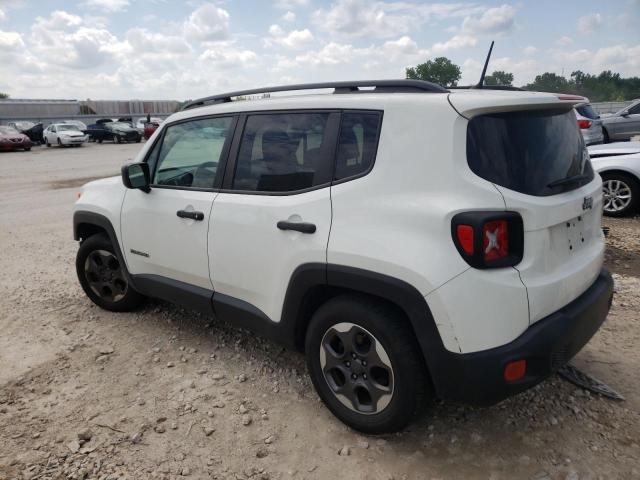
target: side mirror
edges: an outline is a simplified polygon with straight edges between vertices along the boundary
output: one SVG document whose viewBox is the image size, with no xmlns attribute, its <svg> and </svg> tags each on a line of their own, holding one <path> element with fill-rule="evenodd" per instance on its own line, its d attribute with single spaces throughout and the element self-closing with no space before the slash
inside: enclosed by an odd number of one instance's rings
<svg viewBox="0 0 640 480">
<path fill-rule="evenodd" d="M 621 112 L 621 116 L 624 117 L 630 116 L 629 115 L 629 111 L 627 110 L 625 110 Z"/>
<path fill-rule="evenodd" d="M 121 170 L 122 180 L 125 187 L 131 189 L 139 189 L 147 193 L 150 191 L 150 174 L 149 165 L 146 163 L 136 163 L 132 164 L 124 165 Z"/>
</svg>

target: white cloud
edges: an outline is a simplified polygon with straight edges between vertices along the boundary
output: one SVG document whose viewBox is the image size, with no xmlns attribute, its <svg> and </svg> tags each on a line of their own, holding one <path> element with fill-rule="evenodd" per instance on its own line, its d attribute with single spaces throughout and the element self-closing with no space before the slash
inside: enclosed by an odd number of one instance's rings
<svg viewBox="0 0 640 480">
<path fill-rule="evenodd" d="M 534 46 L 528 46 L 523 49 L 524 56 L 531 56 L 535 55 L 538 51 L 538 50 L 539 49 Z"/>
<path fill-rule="evenodd" d="M 564 37 L 559 38 L 555 43 L 560 46 L 567 46 L 573 44 L 573 40 L 572 38 L 567 36 L 562 36 Z"/>
<path fill-rule="evenodd" d="M 274 4 L 275 7 L 284 10 L 292 10 L 300 7 L 304 7 L 309 5 L 309 0 L 276 0 Z"/>
<path fill-rule="evenodd" d="M 445 42 L 441 42 L 435 43 L 432 47 L 432 51 L 435 53 L 442 53 L 451 50 L 473 47 L 477 44 L 477 38 L 473 36 L 467 35 L 456 35 Z"/>
<path fill-rule="evenodd" d="M 269 29 L 269 37 L 263 40 L 265 47 L 269 47 L 273 45 L 279 45 L 288 48 L 294 48 L 299 49 L 313 42 L 314 37 L 310 30 L 306 29 L 302 30 L 293 30 L 287 33 L 277 24 L 275 25 L 271 25 Z"/>
<path fill-rule="evenodd" d="M 182 36 L 174 36 L 151 32 L 149 30 L 141 28 L 135 28 L 129 30 L 126 34 L 126 39 L 135 51 L 141 54 L 158 53 L 165 53 L 183 55 L 191 52 L 191 47 Z"/>
<path fill-rule="evenodd" d="M 296 19 L 296 15 L 295 13 L 291 11 L 288 11 L 281 17 L 283 21 L 288 22 L 290 23 L 295 21 Z"/>
<path fill-rule="evenodd" d="M 603 22 L 602 15 L 598 13 L 588 14 L 590 15 L 581 16 L 578 20 L 578 31 L 583 34 L 591 34 L 602 26 Z"/>
<path fill-rule="evenodd" d="M 245 67 L 256 63 L 258 57 L 254 51 L 237 49 L 230 43 L 224 42 L 209 46 L 199 57 L 199 61 L 206 62 L 210 62 L 215 66 L 221 68 L 232 68 L 240 66 Z"/>
<path fill-rule="evenodd" d="M 206 3 L 195 10 L 190 15 L 183 25 L 185 37 L 195 41 L 218 41 L 227 39 L 229 36 L 229 12 L 210 3 Z"/>
<path fill-rule="evenodd" d="M 0 30 L 0 51 L 5 50 L 9 50 L 24 47 L 24 42 L 20 33 L 16 32 L 7 32 Z"/>
<path fill-rule="evenodd" d="M 440 20 L 465 16 L 482 12 L 486 9 L 470 3 L 442 4 L 444 3 L 425 4 L 408 2 L 389 2 L 358 0 L 338 0 L 328 8 L 320 8 L 313 13 L 312 20 L 318 27 L 335 35 L 356 36 L 367 36 L 383 38 L 406 33 L 418 27 L 423 23 L 432 20 Z"/>
<path fill-rule="evenodd" d="M 0 21 L 2 21 L 6 20 L 7 16 L 5 12 L 1 9 L 0 10 Z"/>
<path fill-rule="evenodd" d="M 121 11 L 126 9 L 130 4 L 129 0 L 84 0 L 83 5 L 89 8 L 97 9 L 102 10 L 106 12 L 116 12 Z"/>
<path fill-rule="evenodd" d="M 508 4 L 504 4 L 498 7 L 488 9 L 478 17 L 473 17 L 469 16 L 464 19 L 462 25 L 462 30 L 467 33 L 472 34 L 498 34 L 505 33 L 512 30 L 515 24 L 515 16 L 517 12 L 516 8 Z"/>
</svg>

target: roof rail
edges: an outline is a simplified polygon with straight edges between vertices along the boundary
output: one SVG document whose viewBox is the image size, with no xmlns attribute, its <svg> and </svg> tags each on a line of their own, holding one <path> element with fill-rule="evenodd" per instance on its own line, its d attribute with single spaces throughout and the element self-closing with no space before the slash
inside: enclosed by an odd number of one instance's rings
<svg viewBox="0 0 640 480">
<path fill-rule="evenodd" d="M 491 85 L 483 84 L 482 89 L 491 90 L 495 90 L 518 91 L 524 91 L 526 90 L 520 87 L 501 85 Z M 460 86 L 448 87 L 451 89 L 474 89 L 479 88 L 475 85 L 470 86 Z"/>
<path fill-rule="evenodd" d="M 188 102 L 181 110 L 200 107 L 209 104 L 232 102 L 232 97 L 279 92 L 307 90 L 326 89 L 333 88 L 335 94 L 344 93 L 355 93 L 359 92 L 361 87 L 374 87 L 374 90 L 366 90 L 363 92 L 375 92 L 398 93 L 403 92 L 426 93 L 444 93 L 449 92 L 441 86 L 430 82 L 419 80 L 399 79 L 395 80 L 385 80 L 351 81 L 316 83 L 300 84 L 277 86 L 238 91 L 201 98 Z"/>
</svg>

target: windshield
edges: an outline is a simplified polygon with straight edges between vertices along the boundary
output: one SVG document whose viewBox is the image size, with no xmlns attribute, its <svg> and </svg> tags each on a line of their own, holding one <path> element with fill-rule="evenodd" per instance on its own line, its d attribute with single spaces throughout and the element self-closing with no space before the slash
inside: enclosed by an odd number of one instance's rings
<svg viewBox="0 0 640 480">
<path fill-rule="evenodd" d="M 0 126 L 0 134 L 5 135 L 15 135 L 19 134 L 19 132 L 13 128 L 8 126 Z"/>
<path fill-rule="evenodd" d="M 80 131 L 78 127 L 74 125 L 68 124 L 58 124 L 57 126 L 57 130 L 60 131 L 72 131 L 77 132 L 75 131 Z"/>
<path fill-rule="evenodd" d="M 538 196 L 547 196 L 578 188 L 592 180 L 594 175 L 583 139 L 577 125 L 573 111 L 561 110 L 539 110 L 482 115 L 474 118 L 469 123 L 467 137 L 467 158 L 471 170 L 479 176 L 493 183 L 521 193 Z"/>
</svg>

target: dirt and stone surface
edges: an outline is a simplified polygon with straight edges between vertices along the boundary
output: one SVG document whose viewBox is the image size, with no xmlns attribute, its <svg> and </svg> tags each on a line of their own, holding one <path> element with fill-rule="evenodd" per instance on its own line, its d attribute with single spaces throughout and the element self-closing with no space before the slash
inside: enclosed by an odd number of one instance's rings
<svg viewBox="0 0 640 480">
<path fill-rule="evenodd" d="M 604 221 L 611 228 L 606 262 L 615 274 L 616 294 L 609 320 L 574 361 L 576 365 L 604 381 L 625 396 L 627 401 L 617 402 L 588 393 L 556 377 L 527 392 L 488 409 L 436 403 L 401 434 L 368 438 L 343 426 L 322 405 L 308 380 L 303 357 L 231 326 L 166 303 L 151 301 L 137 312 L 118 314 L 100 310 L 85 297 L 76 280 L 74 261 L 77 246 L 72 237 L 71 209 L 80 185 L 93 178 L 118 174 L 120 165 L 133 158 L 141 145 L 92 144 L 76 149 L 34 148 L 33 152 L 0 154 L 0 479 L 322 479 L 632 479 L 640 477 L 640 218 Z"/>
</svg>

